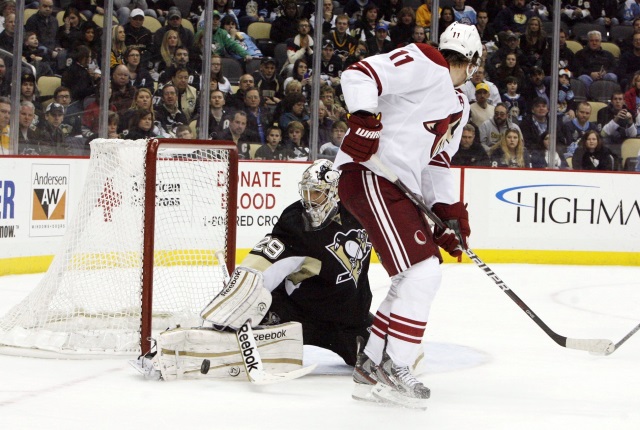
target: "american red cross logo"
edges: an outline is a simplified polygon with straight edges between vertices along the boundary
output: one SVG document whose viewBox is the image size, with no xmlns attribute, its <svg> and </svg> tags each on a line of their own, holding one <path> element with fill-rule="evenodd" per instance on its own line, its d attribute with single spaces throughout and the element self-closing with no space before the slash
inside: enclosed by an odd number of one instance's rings
<svg viewBox="0 0 640 430">
<path fill-rule="evenodd" d="M 122 196 L 122 192 L 115 192 L 113 186 L 113 182 L 111 178 L 107 178 L 103 189 L 97 202 L 96 207 L 103 207 L 104 222 L 112 222 L 112 214 L 113 208 L 117 207 L 121 205 Z"/>
<path fill-rule="evenodd" d="M 424 128 L 429 132 L 435 135 L 434 143 L 431 149 L 431 158 L 432 158 L 444 149 L 445 145 L 449 143 L 455 130 L 460 123 L 462 115 L 462 110 L 446 118 L 440 120 L 423 122 Z"/>
</svg>

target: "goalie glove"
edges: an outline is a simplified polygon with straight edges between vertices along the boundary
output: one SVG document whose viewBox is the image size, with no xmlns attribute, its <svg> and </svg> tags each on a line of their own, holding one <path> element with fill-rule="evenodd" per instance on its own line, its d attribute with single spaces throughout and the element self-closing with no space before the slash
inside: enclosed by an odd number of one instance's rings
<svg viewBox="0 0 640 430">
<path fill-rule="evenodd" d="M 347 114 L 347 123 L 349 127 L 340 148 L 357 162 L 364 162 L 369 160 L 373 154 L 377 152 L 382 129 L 381 118 L 381 114 L 376 115 L 363 111 L 359 111 L 353 114 Z"/>
<path fill-rule="evenodd" d="M 247 320 L 251 320 L 252 327 L 257 326 L 266 314 L 272 302 L 271 292 L 263 286 L 263 274 L 259 271 L 244 267 L 239 267 L 232 273 L 228 282 L 220 292 L 201 312 L 201 317 L 215 326 L 221 328 L 230 328 L 237 331 Z"/>
<path fill-rule="evenodd" d="M 467 240 L 471 232 L 468 220 L 468 213 L 465 205 L 461 201 L 453 204 L 436 203 L 432 208 L 433 212 L 449 227 L 444 230 L 436 225 L 434 229 L 434 240 L 436 244 L 445 250 L 453 257 L 458 257 L 462 255 L 462 251 L 467 248 Z"/>
</svg>

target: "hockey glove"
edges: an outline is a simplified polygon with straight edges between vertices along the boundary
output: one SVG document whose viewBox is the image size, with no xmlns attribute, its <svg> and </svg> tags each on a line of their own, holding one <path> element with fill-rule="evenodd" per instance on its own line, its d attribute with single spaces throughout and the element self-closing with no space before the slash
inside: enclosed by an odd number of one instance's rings
<svg viewBox="0 0 640 430">
<path fill-rule="evenodd" d="M 465 205 L 461 201 L 453 204 L 436 203 L 432 208 L 433 212 L 449 227 L 445 230 L 436 225 L 434 229 L 434 240 L 436 244 L 448 252 L 451 256 L 456 257 L 461 256 L 463 250 L 467 248 L 467 239 L 471 232 L 468 220 L 468 213 Z"/>
<path fill-rule="evenodd" d="M 381 115 L 365 114 L 359 112 L 352 114 L 347 114 L 347 123 L 349 127 L 340 148 L 357 162 L 364 162 L 370 159 L 373 154 L 377 152 L 382 128 L 381 119 Z"/>
</svg>

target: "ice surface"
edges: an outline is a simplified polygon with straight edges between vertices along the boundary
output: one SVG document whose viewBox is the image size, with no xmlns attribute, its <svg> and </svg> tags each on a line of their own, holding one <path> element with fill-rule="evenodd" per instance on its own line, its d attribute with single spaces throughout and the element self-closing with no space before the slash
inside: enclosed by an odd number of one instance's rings
<svg viewBox="0 0 640 430">
<path fill-rule="evenodd" d="M 444 265 L 443 285 L 434 304 L 425 338 L 428 370 L 420 377 L 432 390 L 428 411 L 405 410 L 352 401 L 350 370 L 334 353 L 305 346 L 305 364 L 320 363 L 314 374 L 288 383 L 258 387 L 247 382 L 209 380 L 164 382 L 146 381 L 122 359 L 92 360 L 57 360 L 0 356 L 0 428 L 5 429 L 282 429 L 311 430 L 440 429 L 534 430 L 640 429 L 640 333 L 633 337 L 616 352 L 605 358 L 559 347 L 474 265 Z M 617 342 L 640 321 L 640 267 L 593 267 L 491 264 L 496 273 L 556 332 L 568 337 L 607 338 Z M 0 314 L 6 312 L 35 286 L 41 275 L 0 277 Z M 380 266 L 374 265 L 370 274 L 374 290 L 374 310 L 385 295 L 390 281 Z"/>
</svg>

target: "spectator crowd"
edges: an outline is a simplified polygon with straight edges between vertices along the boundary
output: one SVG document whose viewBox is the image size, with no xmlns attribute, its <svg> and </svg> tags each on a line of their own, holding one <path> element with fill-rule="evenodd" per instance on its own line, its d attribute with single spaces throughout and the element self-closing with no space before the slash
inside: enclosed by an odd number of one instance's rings
<svg viewBox="0 0 640 430">
<path fill-rule="evenodd" d="M 115 0 L 109 64 L 102 64 L 104 1 L 37 0 L 26 4 L 22 59 L 31 66 L 22 68 L 20 93 L 19 150 L 20 154 L 49 155 L 88 154 L 89 142 L 99 135 L 100 97 L 109 97 L 109 138 L 134 139 L 152 137 L 197 138 L 202 109 L 208 110 L 208 138 L 235 141 L 243 159 L 278 160 L 308 160 L 311 124 L 317 127 L 319 156 L 333 158 L 347 129 L 340 79 L 342 71 L 359 60 L 413 43 L 429 43 L 432 20 L 437 20 L 439 34 L 454 21 L 477 26 L 484 48 L 483 64 L 460 89 L 472 101 L 470 121 L 463 131 L 460 150 L 452 160 L 453 165 L 591 170 L 618 170 L 634 168 L 622 160 L 622 142 L 637 136 L 640 129 L 640 5 L 636 0 L 562 0 L 560 38 L 550 38 L 552 1 L 511 0 L 501 1 L 458 0 L 440 1 L 440 10 L 434 11 L 430 0 L 421 4 L 404 0 L 322 0 L 322 40 L 314 40 L 315 2 L 300 0 L 214 0 L 211 46 L 204 47 L 204 0 Z M 16 42 L 15 0 L 1 0 L 0 5 L 0 49 L 11 53 Z M 11 57 L 0 52 L 0 107 L 11 104 Z M 2 154 L 8 150 L 8 123 L 1 114 Z M 109 69 L 110 94 L 100 94 L 102 75 Z M 200 93 L 210 81 L 209 106 L 200 106 Z M 557 115 L 557 134 L 551 137 L 548 128 L 550 115 Z M 315 73 L 320 75 L 321 89 L 314 95 L 311 84 Z M 551 94 L 550 77 L 558 75 L 558 94 Z M 554 42 L 559 44 L 559 63 L 551 62 Z M 210 62 L 211 76 L 202 76 L 203 62 Z M 311 100 L 318 100 L 317 115 L 311 116 Z M 44 95 L 43 82 L 58 83 Z M 320 56 L 320 70 L 312 70 L 315 55 Z M 555 139 L 556 155 L 549 153 L 551 139 Z M 557 112 L 550 112 L 551 101 L 557 101 Z M 255 30 L 266 25 L 268 37 Z"/>
</svg>

